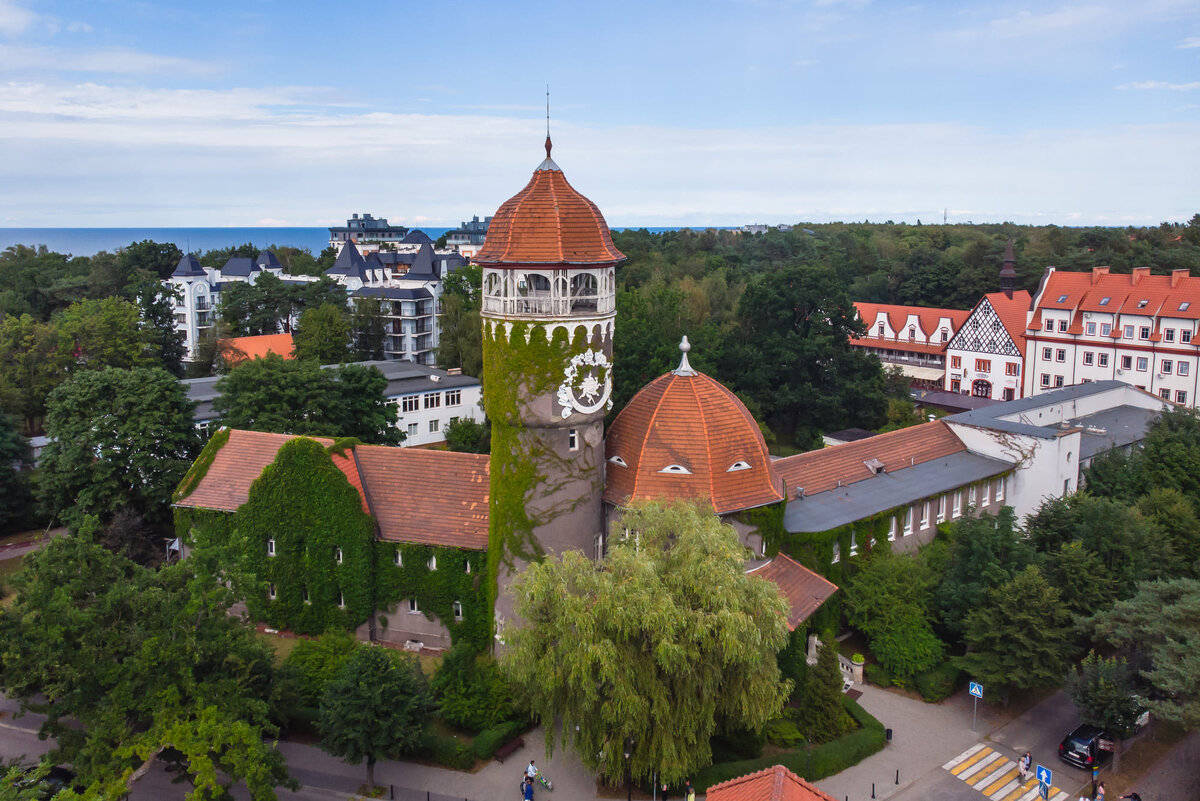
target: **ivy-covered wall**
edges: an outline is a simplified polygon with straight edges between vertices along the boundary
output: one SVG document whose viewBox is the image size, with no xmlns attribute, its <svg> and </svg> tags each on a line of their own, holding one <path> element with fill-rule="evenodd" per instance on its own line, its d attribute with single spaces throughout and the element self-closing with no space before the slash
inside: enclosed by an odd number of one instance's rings
<svg viewBox="0 0 1200 801">
<path fill-rule="evenodd" d="M 444 547 L 386 542 L 377 542 L 375 546 L 375 565 L 377 605 L 382 615 L 407 614 L 403 606 L 406 599 L 416 599 L 419 608 L 426 617 L 438 619 L 449 631 L 454 644 L 468 643 L 477 650 L 485 650 L 489 645 L 492 611 L 486 584 L 486 556 L 483 552 Z M 463 620 L 455 621 L 453 604 L 456 600 L 462 604 Z M 395 612 L 385 612 L 394 604 L 400 605 Z M 436 569 L 430 569 L 430 558 L 435 558 Z M 397 566 L 396 553 L 402 558 Z"/>
</svg>

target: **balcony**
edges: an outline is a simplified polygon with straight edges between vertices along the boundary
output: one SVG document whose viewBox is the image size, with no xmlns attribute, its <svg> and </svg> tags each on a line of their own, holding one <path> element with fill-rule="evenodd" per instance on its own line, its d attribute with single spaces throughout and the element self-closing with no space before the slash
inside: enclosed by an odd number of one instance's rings
<svg viewBox="0 0 1200 801">
<path fill-rule="evenodd" d="M 517 297 L 487 296 L 483 297 L 483 313 L 501 316 L 525 316 L 566 317 L 575 314 L 593 315 L 609 313 L 615 311 L 615 297 L 611 295 L 606 296 L 554 297 L 551 292 L 530 291 L 524 296 Z"/>
</svg>

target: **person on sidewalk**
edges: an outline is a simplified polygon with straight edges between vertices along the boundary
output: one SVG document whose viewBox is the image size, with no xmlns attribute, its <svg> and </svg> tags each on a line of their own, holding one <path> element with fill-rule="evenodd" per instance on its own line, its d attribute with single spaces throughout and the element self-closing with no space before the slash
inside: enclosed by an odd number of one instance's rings
<svg viewBox="0 0 1200 801">
<path fill-rule="evenodd" d="M 1105 787 L 1103 782 L 1100 782 L 1097 787 L 1095 801 L 1104 801 L 1105 797 Z"/>
<path fill-rule="evenodd" d="M 661 787 L 661 793 L 662 801 L 668 801 L 668 784 L 664 782 Z"/>
<path fill-rule="evenodd" d="M 526 776 L 523 791 L 523 801 L 533 801 L 534 797 L 534 790 L 533 781 L 531 777 Z"/>
<path fill-rule="evenodd" d="M 1018 762 L 1019 778 L 1022 785 L 1025 784 L 1031 764 L 1031 753 L 1027 751 L 1020 758 Z"/>
<path fill-rule="evenodd" d="M 685 783 L 685 789 L 684 791 L 685 801 L 695 801 L 695 791 L 689 779 Z"/>
</svg>

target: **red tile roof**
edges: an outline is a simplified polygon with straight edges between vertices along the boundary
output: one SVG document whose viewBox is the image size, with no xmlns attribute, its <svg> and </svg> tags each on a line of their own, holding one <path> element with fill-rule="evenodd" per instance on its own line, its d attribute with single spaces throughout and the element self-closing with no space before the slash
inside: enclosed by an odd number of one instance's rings
<svg viewBox="0 0 1200 801">
<path fill-rule="evenodd" d="M 275 353 L 286 359 L 293 359 L 294 344 L 291 332 L 279 334 L 251 336 L 225 339 L 220 340 L 221 353 L 224 359 L 231 365 L 236 364 L 247 359 L 261 358 L 271 353 Z"/>
<path fill-rule="evenodd" d="M 917 315 L 922 333 L 927 337 L 935 336 L 942 318 L 948 318 L 951 328 L 950 335 L 954 334 L 970 314 L 970 310 L 947 309 L 859 302 L 854 304 L 862 321 L 869 329 L 875 325 L 880 313 L 886 314 L 890 329 L 898 333 L 905 331 L 905 326 L 910 315 Z"/>
<path fill-rule="evenodd" d="M 488 541 L 489 456 L 484 455 L 380 446 L 360 445 L 353 450 L 363 477 L 369 502 L 378 524 L 380 539 L 390 541 L 449 546 L 479 550 L 486 549 Z"/>
<path fill-rule="evenodd" d="M 535 172 L 526 187 L 503 204 L 492 217 L 484 244 L 472 260 L 479 265 L 497 267 L 526 265 L 613 264 L 625 258 L 612 242 L 610 231 L 598 207 L 569 184 L 562 172 L 549 158 L 549 141 L 547 141 L 547 158 Z"/>
<path fill-rule="evenodd" d="M 1140 268 L 1133 274 L 1113 274 L 1106 268 L 1097 268 L 1088 272 L 1054 271 L 1047 277 L 1038 302 L 1038 308 L 1073 308 L 1080 311 L 1103 312 L 1151 316 L 1157 315 L 1186 319 L 1200 319 L 1200 278 L 1184 274 L 1183 269 L 1172 275 L 1150 275 L 1145 268 Z M 1067 295 L 1067 302 L 1059 303 L 1058 298 Z M 1106 296 L 1110 301 L 1103 306 L 1099 303 Z M 1179 310 L 1181 303 L 1188 303 L 1188 309 Z M 1146 306 L 1138 308 L 1141 301 L 1146 301 Z"/>
<path fill-rule="evenodd" d="M 935 355 L 944 353 L 948 343 L 929 344 L 885 338 L 874 337 L 850 338 L 848 343 L 852 346 L 892 350 L 897 351 Z"/>
<path fill-rule="evenodd" d="M 1022 355 L 1024 355 L 1026 347 L 1025 335 L 1028 313 L 1032 304 L 1032 298 L 1026 290 L 1013 292 L 1013 297 L 1009 298 L 1004 292 L 987 293 L 985 296 L 996 312 L 1005 328 Z"/>
<path fill-rule="evenodd" d="M 869 459 L 877 459 L 883 463 L 885 472 L 892 472 L 966 450 L 965 446 L 943 421 L 935 421 L 890 432 L 854 442 L 837 445 L 777 460 L 773 464 L 775 474 L 785 480 L 789 493 L 796 488 L 803 488 L 809 495 L 837 488 L 838 484 L 847 485 L 870 478 L 875 475 L 865 463 Z"/>
<path fill-rule="evenodd" d="M 374 516 L 381 539 L 481 550 L 487 546 L 489 466 L 488 456 L 406 448 L 360 445 L 342 455 L 331 453 L 331 459 L 361 496 L 364 511 Z M 250 487 L 292 435 L 232 430 L 227 443 L 218 451 L 207 472 L 191 494 L 177 502 L 177 506 L 235 512 L 248 498 Z M 334 444 L 329 438 L 312 438 L 327 448 Z"/>
<path fill-rule="evenodd" d="M 745 406 L 724 386 L 704 374 L 679 375 L 674 372 L 659 377 L 642 389 L 618 415 L 606 436 L 606 486 L 603 499 L 618 506 L 645 500 L 710 500 L 716 513 L 722 514 L 777 502 L 784 498 L 772 473 L 770 458 L 759 426 Z M 679 466 L 689 471 L 663 472 L 664 468 Z M 612 461 L 620 457 L 625 467 Z"/>
<path fill-rule="evenodd" d="M 790 630 L 794 630 L 814 613 L 830 597 L 839 589 L 836 585 L 792 559 L 784 553 L 779 553 L 773 560 L 748 572 L 776 584 L 789 603 L 788 625 Z"/>
<path fill-rule="evenodd" d="M 776 765 L 770 768 L 709 787 L 706 794 L 707 801 L 838 801 L 781 765 Z"/>
</svg>

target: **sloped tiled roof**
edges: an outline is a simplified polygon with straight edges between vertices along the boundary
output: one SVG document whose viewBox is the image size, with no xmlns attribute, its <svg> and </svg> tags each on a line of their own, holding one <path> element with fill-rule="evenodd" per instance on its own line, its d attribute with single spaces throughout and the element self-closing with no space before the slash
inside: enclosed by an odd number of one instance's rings
<svg viewBox="0 0 1200 801">
<path fill-rule="evenodd" d="M 493 217 L 483 246 L 473 259 L 476 264 L 498 267 L 543 264 L 614 264 L 625 258 L 612 242 L 609 228 L 597 206 L 572 187 L 556 164 L 549 158 L 550 144 L 547 139 L 547 156 L 524 189 L 502 204 Z"/>
<path fill-rule="evenodd" d="M 477 549 L 487 548 L 488 538 L 489 456 L 483 455 L 380 446 L 359 445 L 354 451 L 366 488 L 369 503 L 378 524 L 380 537 L 384 540 Z"/>
<path fill-rule="evenodd" d="M 773 464 L 775 474 L 786 482 L 789 493 L 800 487 L 809 495 L 836 488 L 840 480 L 842 486 L 870 478 L 875 474 L 865 463 L 873 458 L 883 463 L 885 472 L 899 470 L 966 450 L 965 444 L 942 421 L 935 421 L 878 435 L 868 439 L 833 446 L 776 460 Z"/>
<path fill-rule="evenodd" d="M 651 500 L 709 500 L 718 515 L 782 501 L 761 430 L 751 414 L 730 390 L 711 378 L 690 370 L 667 373 L 644 387 L 617 416 L 606 437 L 606 501 L 618 505 Z M 689 472 L 662 472 L 675 465 Z M 732 470 L 739 462 L 747 467 Z M 619 457 L 625 466 L 613 461 Z"/>
<path fill-rule="evenodd" d="M 228 259 L 225 265 L 221 269 L 222 276 L 248 277 L 251 273 L 260 271 L 259 267 L 254 260 L 248 257 L 239 257 L 235 256 Z"/>
<path fill-rule="evenodd" d="M 262 358 L 271 353 L 277 354 L 287 361 L 293 359 L 294 344 L 291 332 L 279 334 L 262 335 L 232 338 L 220 340 L 221 354 L 231 366 L 247 359 Z"/>
<path fill-rule="evenodd" d="M 381 540 L 446 546 L 479 550 L 487 547 L 489 472 L 489 456 L 382 446 L 359 445 L 340 454 L 330 453 L 331 459 L 361 496 L 363 510 L 375 518 Z M 251 485 L 275 459 L 279 449 L 294 435 L 232 430 L 227 443 L 219 450 L 205 475 L 189 495 L 177 502 L 177 506 L 234 512 L 247 500 Z M 316 441 L 328 449 L 334 440 L 314 437 Z"/>
<path fill-rule="evenodd" d="M 334 263 L 324 274 L 331 276 L 342 275 L 357 277 L 366 281 L 366 262 L 352 240 L 346 242 L 339 253 Z"/>
<path fill-rule="evenodd" d="M 709 787 L 706 794 L 707 801 L 838 801 L 781 765 L 776 765 L 772 767 Z"/>
<path fill-rule="evenodd" d="M 1029 293 L 1024 290 L 1014 292 L 1011 299 L 1003 292 L 987 293 L 985 297 L 996 312 L 1010 337 L 1022 355 L 1024 355 L 1026 346 L 1025 337 L 1026 324 L 1028 313 L 1032 304 L 1032 299 Z"/>
<path fill-rule="evenodd" d="M 1145 267 L 1130 274 L 1113 274 L 1106 268 L 1096 268 L 1089 272 L 1055 271 L 1048 273 L 1038 300 L 1037 309 L 1074 309 L 1084 311 L 1172 317 L 1186 319 L 1200 319 L 1200 277 L 1190 276 L 1181 269 L 1177 275 L 1150 275 Z M 1187 302 L 1188 308 L 1180 310 L 1179 306 Z M 1107 297 L 1109 301 L 1101 306 L 1102 300 Z M 1065 295 L 1066 301 L 1058 300 Z"/>
<path fill-rule="evenodd" d="M 839 589 L 836 585 L 792 559 L 782 552 L 769 562 L 748 572 L 776 584 L 789 603 L 788 625 L 790 630 L 794 630 L 814 613 L 830 597 Z"/>
<path fill-rule="evenodd" d="M 861 302 L 854 303 L 861 320 L 868 327 L 874 326 L 880 313 L 885 314 L 892 331 L 903 332 L 910 315 L 916 315 L 922 332 L 927 337 L 935 336 L 941 319 L 947 318 L 951 326 L 951 335 L 960 327 L 970 314 L 970 310 L 945 309 Z"/>
</svg>

